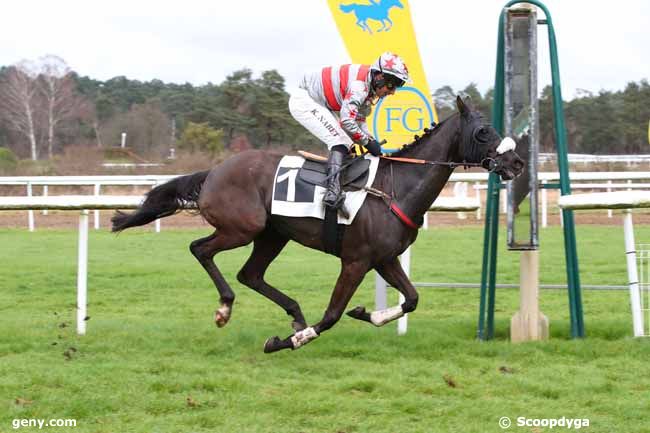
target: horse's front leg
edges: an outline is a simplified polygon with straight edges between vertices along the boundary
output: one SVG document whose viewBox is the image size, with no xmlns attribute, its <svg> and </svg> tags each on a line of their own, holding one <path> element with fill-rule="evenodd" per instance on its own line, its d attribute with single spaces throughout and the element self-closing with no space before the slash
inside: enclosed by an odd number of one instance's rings
<svg viewBox="0 0 650 433">
<path fill-rule="evenodd" d="M 399 305 L 382 310 L 367 312 L 364 306 L 359 306 L 354 309 L 347 312 L 347 315 L 356 319 L 369 322 L 376 326 L 381 326 L 399 318 L 409 312 L 414 311 L 417 306 L 418 300 L 418 295 L 416 290 L 403 270 L 397 257 L 388 262 L 376 267 L 377 272 L 392 286 L 405 296 L 405 302 L 401 305 Z"/>
<path fill-rule="evenodd" d="M 264 352 L 269 353 L 284 349 L 298 349 L 316 338 L 323 332 L 331 328 L 339 320 L 353 295 L 369 269 L 369 264 L 365 261 L 355 261 L 357 262 L 344 263 L 333 292 L 327 309 L 321 321 L 313 326 L 297 332 L 283 340 L 276 336 L 269 339 L 265 342 Z"/>
</svg>

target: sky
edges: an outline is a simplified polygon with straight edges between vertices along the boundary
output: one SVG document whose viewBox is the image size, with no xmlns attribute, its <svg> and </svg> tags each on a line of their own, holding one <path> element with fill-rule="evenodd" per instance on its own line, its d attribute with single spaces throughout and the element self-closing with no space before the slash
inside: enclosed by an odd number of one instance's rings
<svg viewBox="0 0 650 433">
<path fill-rule="evenodd" d="M 262 70 L 276 69 L 286 78 L 288 87 L 296 84 L 303 73 L 326 66 L 346 63 L 350 60 L 325 0 L 249 0 L 229 1 L 169 0 L 60 1 L 23 0 L 4 2 L 0 22 L 0 65 L 10 65 L 24 59 L 35 59 L 50 53 L 62 57 L 75 72 L 100 80 L 106 80 L 119 75 L 143 81 L 159 79 L 165 82 L 201 84 L 219 83 L 234 71 L 248 67 L 258 76 Z M 596 93 L 601 90 L 622 90 L 627 82 L 650 78 L 650 0 L 545 0 L 545 4 L 551 13 L 557 38 L 563 98 L 572 99 L 581 88 Z M 409 0 L 418 44 L 429 87 L 432 91 L 446 84 L 459 91 L 472 82 L 483 92 L 493 85 L 495 64 L 498 17 L 505 0 Z M 546 27 L 539 27 L 539 89 L 551 82 Z M 368 0 L 341 0 L 342 4 Z"/>
</svg>

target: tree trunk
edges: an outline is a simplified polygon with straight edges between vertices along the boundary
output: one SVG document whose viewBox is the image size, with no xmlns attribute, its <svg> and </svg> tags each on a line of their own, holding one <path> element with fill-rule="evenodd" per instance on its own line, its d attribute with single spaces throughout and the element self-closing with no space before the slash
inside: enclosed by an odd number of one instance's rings
<svg viewBox="0 0 650 433">
<path fill-rule="evenodd" d="M 30 106 L 27 102 L 25 105 L 25 110 L 27 121 L 27 135 L 30 143 L 31 157 L 32 160 L 35 161 L 38 159 L 38 152 L 36 140 L 32 111 Z"/>
<path fill-rule="evenodd" d="M 93 123 L 93 127 L 96 137 L 97 147 L 103 147 L 99 126 L 99 123 L 96 119 Z"/>
<path fill-rule="evenodd" d="M 55 124 L 54 115 L 54 101 L 52 98 L 49 102 L 48 117 L 48 158 L 51 159 L 53 158 L 53 150 L 54 122 Z"/>
</svg>

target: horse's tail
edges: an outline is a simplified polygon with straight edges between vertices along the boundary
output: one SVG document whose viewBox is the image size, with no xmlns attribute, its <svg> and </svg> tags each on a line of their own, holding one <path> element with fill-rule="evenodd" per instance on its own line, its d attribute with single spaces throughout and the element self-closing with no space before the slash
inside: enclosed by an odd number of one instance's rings
<svg viewBox="0 0 650 433">
<path fill-rule="evenodd" d="M 118 232 L 131 227 L 141 226 L 161 218 L 169 216 L 189 207 L 197 202 L 202 186 L 210 171 L 206 170 L 189 175 L 177 177 L 163 184 L 156 187 L 147 193 L 144 201 L 135 212 L 129 213 L 125 213 L 117 211 L 111 220 L 113 232 Z"/>
<path fill-rule="evenodd" d="M 346 5 L 342 4 L 340 6 L 340 10 L 345 13 L 349 13 L 355 10 L 357 5 L 355 4 L 350 4 Z"/>
</svg>

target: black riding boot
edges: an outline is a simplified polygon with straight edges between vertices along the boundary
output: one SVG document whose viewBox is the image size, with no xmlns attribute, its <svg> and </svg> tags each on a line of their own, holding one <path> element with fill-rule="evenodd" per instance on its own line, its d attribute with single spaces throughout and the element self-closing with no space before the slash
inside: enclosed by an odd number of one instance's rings
<svg viewBox="0 0 650 433">
<path fill-rule="evenodd" d="M 327 183 L 327 191 L 324 196 L 323 201 L 326 206 L 337 209 L 341 208 L 344 201 L 345 195 L 341 190 L 340 179 L 340 172 L 345 154 L 342 152 L 336 150 L 332 150 L 329 155 L 327 169 L 328 182 Z"/>
</svg>

